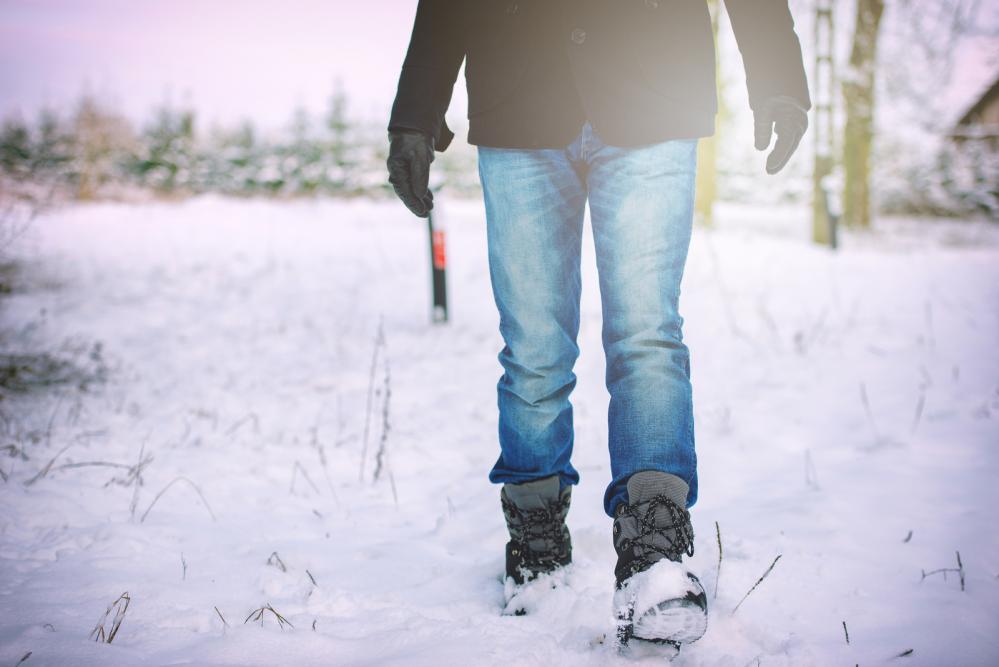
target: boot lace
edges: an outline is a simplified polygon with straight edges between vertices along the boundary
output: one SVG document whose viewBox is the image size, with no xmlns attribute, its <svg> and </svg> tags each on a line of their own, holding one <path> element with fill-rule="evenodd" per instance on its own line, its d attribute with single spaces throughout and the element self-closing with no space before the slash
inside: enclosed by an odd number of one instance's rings
<svg viewBox="0 0 999 667">
<path fill-rule="evenodd" d="M 555 558 L 564 546 L 565 538 L 562 518 L 569 508 L 569 499 L 567 495 L 543 508 L 521 509 L 505 498 L 501 498 L 502 505 L 507 521 L 512 540 L 520 545 L 525 555 L 534 560 L 543 560 L 547 558 Z M 543 551 L 530 550 L 529 543 L 543 541 L 547 549 Z"/>
<path fill-rule="evenodd" d="M 637 520 L 638 535 L 632 538 L 624 538 L 621 542 L 621 549 L 627 550 L 636 545 L 640 547 L 636 556 L 637 565 L 644 569 L 664 557 L 673 561 L 679 561 L 682 555 L 694 556 L 693 532 L 689 512 L 664 495 L 657 495 L 641 505 L 646 505 L 644 511 L 639 510 L 639 504 L 625 505 L 619 517 L 627 517 Z M 656 521 L 656 510 L 661 507 L 667 511 L 669 518 L 666 522 Z"/>
</svg>

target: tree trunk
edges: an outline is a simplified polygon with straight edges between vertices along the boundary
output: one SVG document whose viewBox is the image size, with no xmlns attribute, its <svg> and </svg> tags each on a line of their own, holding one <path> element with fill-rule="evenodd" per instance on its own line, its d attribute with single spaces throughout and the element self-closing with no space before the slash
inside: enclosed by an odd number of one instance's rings
<svg viewBox="0 0 999 667">
<path fill-rule="evenodd" d="M 843 89 L 846 111 L 846 122 L 844 132 L 843 155 L 845 178 L 843 198 L 843 221 L 850 227 L 869 228 L 871 220 L 870 163 L 875 97 L 876 61 L 879 27 L 884 7 L 884 0 L 857 0 L 856 24 L 848 71 L 843 84 Z"/>
<path fill-rule="evenodd" d="M 716 46 L 716 80 L 718 84 L 718 113 L 716 117 L 716 131 L 713 136 L 701 138 L 698 143 L 696 184 L 695 189 L 695 211 L 698 222 L 705 227 L 713 226 L 713 208 L 717 195 L 717 150 L 719 137 L 729 116 L 724 102 L 723 87 L 717 50 L 718 27 L 720 8 L 718 0 L 708 0 Z"/>
</svg>

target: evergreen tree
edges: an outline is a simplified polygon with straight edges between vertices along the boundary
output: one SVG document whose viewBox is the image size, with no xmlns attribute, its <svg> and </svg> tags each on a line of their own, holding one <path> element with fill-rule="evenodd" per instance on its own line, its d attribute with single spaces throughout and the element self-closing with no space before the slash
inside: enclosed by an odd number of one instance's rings
<svg viewBox="0 0 999 667">
<path fill-rule="evenodd" d="M 146 128 L 142 135 L 142 153 L 134 167 L 141 183 L 163 192 L 170 192 L 180 189 L 194 189 L 195 153 L 194 135 L 195 115 L 193 111 L 176 109 L 169 106 L 163 106 L 156 112 L 154 121 Z"/>
</svg>

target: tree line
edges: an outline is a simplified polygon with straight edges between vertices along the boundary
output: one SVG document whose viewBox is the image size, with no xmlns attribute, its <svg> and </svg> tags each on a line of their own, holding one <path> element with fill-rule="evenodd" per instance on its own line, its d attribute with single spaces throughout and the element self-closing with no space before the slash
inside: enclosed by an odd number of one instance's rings
<svg viewBox="0 0 999 667">
<path fill-rule="evenodd" d="M 344 196 L 378 196 L 391 194 L 385 167 L 388 146 L 384 123 L 366 122 L 349 116 L 347 95 L 340 89 L 330 99 L 327 110 L 318 117 L 301 108 L 295 110 L 285 129 L 264 135 L 249 120 L 233 127 L 200 128 L 195 110 L 166 104 L 154 110 L 149 120 L 139 127 L 92 95 L 83 95 L 69 114 L 44 109 L 32 123 L 17 116 L 5 119 L 0 129 L 0 171 L 5 189 L 36 198 L 45 190 L 63 198 L 85 200 L 127 197 L 142 193 L 170 196 L 185 196 L 207 192 L 235 195 L 302 196 L 321 194 Z M 467 167 L 468 155 L 455 151 L 452 155 L 440 156 L 440 175 L 449 189 L 466 190 L 477 188 L 476 171 Z"/>
</svg>

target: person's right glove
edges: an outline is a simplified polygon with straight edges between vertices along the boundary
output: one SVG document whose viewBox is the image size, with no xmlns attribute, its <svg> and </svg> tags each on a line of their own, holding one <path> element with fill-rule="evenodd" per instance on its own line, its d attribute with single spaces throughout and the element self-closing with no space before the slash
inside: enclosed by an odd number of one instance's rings
<svg viewBox="0 0 999 667">
<path fill-rule="evenodd" d="M 807 112 L 795 99 L 785 96 L 777 96 L 767 101 L 763 110 L 754 113 L 755 145 L 756 150 L 764 151 L 769 147 L 773 133 L 776 132 L 777 139 L 766 163 L 767 174 L 775 174 L 784 167 L 797 147 L 808 126 Z"/>
<path fill-rule="evenodd" d="M 401 201 L 418 217 L 428 217 L 430 211 L 433 207 L 433 192 L 428 188 L 429 166 L 434 159 L 434 139 L 428 134 L 418 130 L 407 130 L 389 131 L 390 147 L 387 163 L 389 174 L 389 180 Z"/>
</svg>

